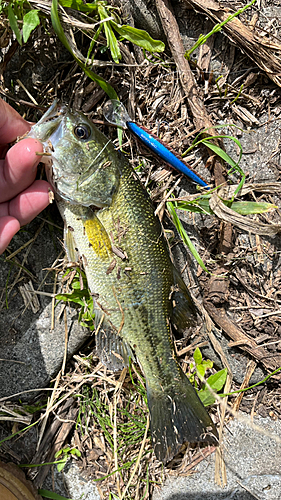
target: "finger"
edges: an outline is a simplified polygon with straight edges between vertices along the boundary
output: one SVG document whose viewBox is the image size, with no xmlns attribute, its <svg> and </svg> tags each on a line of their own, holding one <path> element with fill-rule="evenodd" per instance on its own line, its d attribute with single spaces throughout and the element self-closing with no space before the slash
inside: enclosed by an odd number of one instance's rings
<svg viewBox="0 0 281 500">
<path fill-rule="evenodd" d="M 18 220 L 13 217 L 10 216 L 0 217 L 0 254 L 2 254 L 10 242 L 13 236 L 17 233 L 20 228 L 20 224 Z"/>
<path fill-rule="evenodd" d="M 1 99 L 0 100 L 0 144 L 6 144 L 15 141 L 18 137 L 23 135 L 30 130 L 30 125 L 10 106 Z"/>
<path fill-rule="evenodd" d="M 51 189 L 49 184 L 45 181 L 40 180 L 36 180 L 32 185 L 9 202 L 9 214 L 19 220 L 20 224 L 23 225 L 28 223 L 34 218 L 43 210 L 48 206 L 50 202 L 49 197 L 49 193 Z"/>
<path fill-rule="evenodd" d="M 33 139 L 29 138 L 21 141 L 13 146 L 7 153 L 5 160 L 1 161 L 2 169 L 0 166 L 0 184 L 1 188 L 0 195 L 0 202 L 3 202 L 13 198 L 22 191 L 32 184 L 35 178 L 37 165 L 40 161 L 40 156 L 36 155 L 36 152 L 42 152 L 43 148 L 42 143 Z"/>
</svg>

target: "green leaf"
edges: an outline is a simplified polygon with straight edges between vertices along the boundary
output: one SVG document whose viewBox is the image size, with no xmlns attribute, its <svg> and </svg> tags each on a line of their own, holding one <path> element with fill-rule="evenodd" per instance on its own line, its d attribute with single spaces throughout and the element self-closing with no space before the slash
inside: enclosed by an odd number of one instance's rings
<svg viewBox="0 0 281 500">
<path fill-rule="evenodd" d="M 85 291 L 77 290 L 74 291 L 74 292 L 66 294 L 58 294 L 56 295 L 56 299 L 60 301 L 60 300 L 65 301 L 70 301 L 79 304 L 83 306 L 85 305 L 85 300 L 83 300 L 85 296 Z"/>
<path fill-rule="evenodd" d="M 199 198 L 195 200 L 189 201 L 177 201 L 173 202 L 176 208 L 180 210 L 184 210 L 192 212 L 201 213 L 213 214 L 213 212 L 210 208 L 209 203 L 209 199 L 211 195 L 208 195 L 208 197 L 204 196 L 206 197 Z"/>
<path fill-rule="evenodd" d="M 162 41 L 158 40 L 154 40 L 145 30 L 138 29 L 127 25 L 119 25 L 113 21 L 109 21 L 112 26 L 118 33 L 120 35 L 134 44 L 141 47 L 146 50 L 152 53 L 157 52 L 163 52 L 165 49 L 165 45 Z"/>
<path fill-rule="evenodd" d="M 94 322 L 92 325 L 84 322 L 79 319 L 79 321 L 80 325 L 86 328 L 88 328 L 92 331 L 96 330 L 95 329 L 95 327 Z"/>
<path fill-rule="evenodd" d="M 103 78 L 95 73 L 86 66 L 74 53 L 70 43 L 65 33 L 64 32 L 60 22 L 58 11 L 58 0 L 52 0 L 51 13 L 51 18 L 54 29 L 56 33 L 60 40 L 69 52 L 70 52 L 77 63 L 83 70 L 85 74 L 99 85 L 103 89 L 110 99 L 114 99 L 118 100 L 118 96 L 112 86 L 106 82 Z"/>
<path fill-rule="evenodd" d="M 111 54 L 112 57 L 115 63 L 119 63 L 122 57 L 116 37 L 111 27 L 109 22 L 105 22 L 103 23 L 107 41 Z"/>
<path fill-rule="evenodd" d="M 238 186 L 235 191 L 231 201 L 233 201 L 236 195 L 242 187 L 245 181 L 245 175 L 242 169 L 239 165 L 240 161 L 242 157 L 243 150 L 240 141 L 236 138 L 232 136 L 226 135 L 222 135 L 212 136 L 206 137 L 200 140 L 198 138 L 208 131 L 208 129 L 205 129 L 198 134 L 193 141 L 191 146 L 184 152 L 183 157 L 196 146 L 197 146 L 201 143 L 203 143 L 217 155 L 223 159 L 223 160 L 231 165 L 231 169 L 228 172 L 229 175 L 235 171 L 241 175 L 241 180 Z M 238 146 L 240 150 L 239 157 L 238 161 L 236 162 L 223 150 L 218 146 L 211 141 L 219 138 L 226 138 L 231 140 L 235 142 Z"/>
<path fill-rule="evenodd" d="M 207 359 L 207 360 L 202 361 L 202 365 L 204 366 L 206 370 L 209 369 L 211 369 L 213 366 L 213 362 L 211 360 Z"/>
<path fill-rule="evenodd" d="M 232 202 L 229 200 L 222 200 L 223 203 L 237 213 L 242 215 L 259 214 L 265 213 L 278 207 L 270 203 L 262 202 L 258 202 L 242 201 Z M 203 196 L 191 201 L 178 201 L 172 202 L 176 209 L 199 213 L 206 213 L 211 215 L 213 212 L 209 205 L 209 199 L 211 195 Z"/>
<path fill-rule="evenodd" d="M 225 368 L 210 376 L 207 380 L 208 385 L 211 387 L 214 392 L 217 392 L 222 389 L 226 381 L 227 373 L 227 369 Z M 198 392 L 198 395 L 204 405 L 205 406 L 213 405 L 216 399 L 215 398 L 207 387 L 205 387 Z M 197 371 L 198 369 L 200 367 L 197 367 Z"/>
<path fill-rule="evenodd" d="M 122 57 L 121 54 L 117 40 L 112 28 L 111 24 L 109 21 L 105 21 L 103 24 L 104 29 L 108 45 L 114 62 L 119 63 Z M 98 12 L 101 20 L 107 19 L 109 16 L 109 14 L 102 3 L 98 3 Z"/>
<path fill-rule="evenodd" d="M 212 389 L 216 392 L 217 392 L 222 389 L 226 381 L 227 375 L 227 368 L 225 368 L 208 377 L 207 382 Z"/>
<path fill-rule="evenodd" d="M 72 500 L 72 499 L 64 497 L 60 495 L 50 491 L 43 489 L 39 489 L 38 491 L 39 495 L 40 495 L 45 498 L 52 500 Z"/>
<path fill-rule="evenodd" d="M 242 215 L 257 214 L 262 214 L 274 209 L 277 209 L 278 207 L 270 203 L 262 202 L 253 202 L 247 201 L 229 202 L 222 200 L 224 204 L 236 212 Z"/>
<path fill-rule="evenodd" d="M 8 11 L 8 17 L 11 29 L 12 29 L 15 34 L 17 40 L 20 45 L 22 45 L 22 36 L 19 29 L 16 17 L 14 13 L 12 4 L 10 3 L 9 2 Z"/>
<path fill-rule="evenodd" d="M 199 348 L 197 347 L 194 352 L 193 357 L 195 361 L 197 367 L 198 369 L 198 364 L 199 366 L 202 362 L 202 354 Z"/>
<path fill-rule="evenodd" d="M 73 280 L 71 285 L 73 289 L 76 289 L 81 290 L 81 285 L 80 278 L 81 280 L 80 276 L 82 276 L 82 278 L 84 292 L 86 288 L 87 290 L 87 280 L 84 272 L 81 271 L 77 272 Z"/>
<path fill-rule="evenodd" d="M 64 7 L 66 7 L 74 9 L 81 12 L 88 13 L 92 12 L 97 10 L 97 2 L 89 3 L 84 3 L 83 0 L 60 0 L 60 4 Z"/>
<path fill-rule="evenodd" d="M 58 472 L 61 472 L 65 466 L 68 459 L 68 457 L 69 456 L 65 455 L 60 462 L 61 463 L 57 463 L 57 468 Z"/>
<path fill-rule="evenodd" d="M 90 44 L 87 54 L 87 58 L 86 56 L 87 62 L 90 59 L 93 49 L 102 29 L 102 25 L 101 24 L 98 28 L 91 41 Z"/>
<path fill-rule="evenodd" d="M 86 318 L 82 313 L 81 317 L 80 314 L 78 320 L 82 327 L 83 326 L 89 328 L 92 332 L 95 328 L 94 321 L 94 315 L 89 314 Z"/>
<path fill-rule="evenodd" d="M 223 136 L 224 138 L 228 138 L 233 140 L 240 148 L 240 154 L 238 162 L 236 162 L 223 150 L 218 146 L 209 141 L 208 138 L 204 139 L 202 141 L 198 141 L 203 143 L 217 155 L 223 159 L 223 160 L 234 168 L 238 165 L 240 160 L 242 156 L 242 147 L 240 143 L 235 137 L 231 136 Z M 220 137 L 222 136 L 217 136 Z"/>
<path fill-rule="evenodd" d="M 68 301 L 76 303 L 82 307 L 79 312 L 78 321 L 81 325 L 86 327 L 93 331 L 94 329 L 94 305 L 93 298 L 90 293 L 88 287 L 86 278 L 85 273 L 81 271 L 77 271 L 73 280 L 71 284 L 73 291 L 67 294 L 57 294 L 56 297 L 57 300 Z M 66 277 L 69 273 L 68 269 L 64 276 Z M 83 282 L 83 289 L 81 290 L 82 283 L 81 282 L 81 277 Z"/>
<path fill-rule="evenodd" d="M 206 267 L 199 254 L 194 246 L 191 241 L 183 227 L 181 222 L 176 213 L 174 206 L 172 202 L 167 202 L 167 206 L 168 210 L 172 217 L 174 223 L 183 241 L 187 246 L 190 251 L 200 266 L 208 273 L 210 273 L 209 272 Z"/>
<path fill-rule="evenodd" d="M 204 405 L 205 406 L 210 406 L 212 405 L 216 402 L 216 398 L 206 389 L 201 389 L 198 393 L 198 395 L 201 401 Z"/>
<path fill-rule="evenodd" d="M 235 142 L 238 146 L 240 150 L 238 162 L 236 162 L 224 151 L 222 149 L 208 140 L 213 138 L 209 137 L 202 140 L 203 143 L 213 151 L 226 162 L 230 164 L 232 168 L 228 172 L 229 175 L 235 171 L 241 175 L 241 179 L 238 186 L 235 191 L 231 201 L 233 201 L 235 197 L 242 187 L 245 181 L 245 175 L 239 164 L 242 157 L 243 150 L 240 141 L 236 138 L 232 136 L 224 135 L 220 135 L 216 138 L 227 138 Z"/>
<path fill-rule="evenodd" d="M 198 393 L 198 395 L 201 401 L 204 405 L 205 406 L 209 406 L 215 403 L 215 399 L 213 395 L 211 394 L 209 390 L 205 389 L 201 389 Z"/>
<path fill-rule="evenodd" d="M 198 377 L 201 381 L 203 380 L 205 376 L 206 368 L 203 364 L 197 364 L 196 367 L 196 372 Z"/>
<path fill-rule="evenodd" d="M 71 450 L 71 454 L 78 456 L 76 457 L 81 457 L 81 452 L 77 449 L 75 448 Z"/>
<path fill-rule="evenodd" d="M 201 45 L 202 45 L 206 42 L 209 37 L 215 33 L 220 31 L 226 23 L 228 23 L 236 17 L 242 13 L 256 2 L 256 0 L 252 0 L 250 3 L 237 10 L 232 14 L 231 14 L 225 19 L 220 23 L 216 24 L 210 32 L 205 35 L 200 35 L 197 41 L 191 49 L 184 54 L 185 59 L 190 59 L 190 57 L 193 51 Z"/>
<path fill-rule="evenodd" d="M 83 319 L 83 321 L 92 321 L 93 319 L 92 311 L 93 307 L 93 303 L 91 304 L 86 304 L 88 305 L 88 309 L 87 307 L 86 311 L 82 312 L 81 319 Z"/>
<path fill-rule="evenodd" d="M 24 15 L 23 20 L 23 39 L 24 43 L 27 41 L 31 33 L 40 23 L 39 15 L 38 14 L 39 10 L 32 9 Z"/>
</svg>

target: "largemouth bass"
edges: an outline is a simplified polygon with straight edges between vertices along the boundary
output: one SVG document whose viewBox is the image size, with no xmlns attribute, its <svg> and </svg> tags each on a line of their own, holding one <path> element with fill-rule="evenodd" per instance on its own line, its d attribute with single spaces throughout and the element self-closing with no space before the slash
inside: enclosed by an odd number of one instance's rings
<svg viewBox="0 0 281 500">
<path fill-rule="evenodd" d="M 64 222 L 64 238 L 68 259 L 74 262 L 78 260 L 82 261 L 94 301 L 97 350 L 102 361 L 111 369 L 119 369 L 127 365 L 130 356 L 136 357 L 145 375 L 153 446 L 157 458 L 165 463 L 171 459 L 185 442 L 213 442 L 217 435 L 214 424 L 189 381 L 177 362 L 171 338 L 171 323 L 180 328 L 194 323 L 195 310 L 187 289 L 181 277 L 172 264 L 159 220 L 154 216 L 154 209 L 136 174 L 124 156 L 117 151 L 112 143 L 83 115 L 55 104 L 32 129 L 30 135 L 45 144 L 45 151 L 51 153 L 53 160 L 46 165 L 48 179 L 54 188 L 57 204 Z"/>
</svg>

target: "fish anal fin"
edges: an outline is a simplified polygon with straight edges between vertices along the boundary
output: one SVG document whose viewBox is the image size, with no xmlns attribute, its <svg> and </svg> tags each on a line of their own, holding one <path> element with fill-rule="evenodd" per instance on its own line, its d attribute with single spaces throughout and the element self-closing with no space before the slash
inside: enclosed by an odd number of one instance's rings
<svg viewBox="0 0 281 500">
<path fill-rule="evenodd" d="M 179 272 L 174 268 L 174 284 L 171 291 L 171 306 L 172 304 L 171 321 L 172 323 L 178 330 L 183 331 L 185 328 L 196 325 L 196 310 L 194 304 L 187 288 Z"/>
<path fill-rule="evenodd" d="M 109 369 L 113 371 L 120 370 L 129 365 L 129 358 L 134 359 L 133 353 L 126 341 L 119 336 L 117 331 L 106 318 L 106 317 L 100 309 L 95 310 L 96 343 L 97 354 L 104 365 Z"/>
</svg>

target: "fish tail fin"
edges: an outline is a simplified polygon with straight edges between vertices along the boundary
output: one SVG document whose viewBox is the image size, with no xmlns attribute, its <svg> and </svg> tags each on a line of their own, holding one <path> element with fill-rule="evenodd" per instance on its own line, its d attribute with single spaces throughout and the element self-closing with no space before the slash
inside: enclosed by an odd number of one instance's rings
<svg viewBox="0 0 281 500">
<path fill-rule="evenodd" d="M 209 415 L 204 407 L 195 390 L 183 372 L 181 370 L 181 383 L 177 386 L 173 387 L 172 391 L 161 390 L 160 386 L 152 389 L 151 385 L 147 383 L 148 404 L 150 413 L 150 421 L 152 440 L 153 446 L 157 459 L 165 463 L 169 462 L 179 451 L 182 445 L 187 442 L 208 442 L 211 444 L 217 444 L 217 431 Z"/>
</svg>

